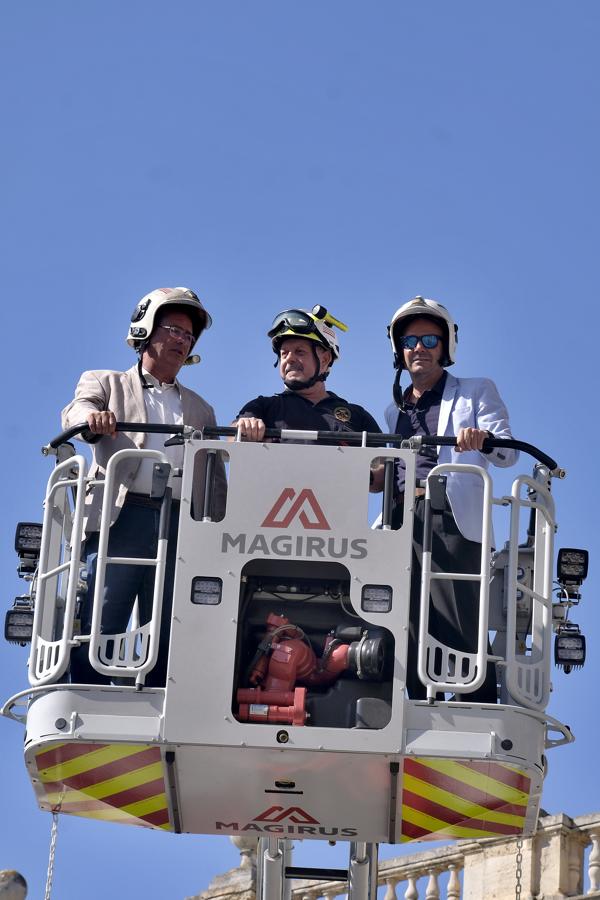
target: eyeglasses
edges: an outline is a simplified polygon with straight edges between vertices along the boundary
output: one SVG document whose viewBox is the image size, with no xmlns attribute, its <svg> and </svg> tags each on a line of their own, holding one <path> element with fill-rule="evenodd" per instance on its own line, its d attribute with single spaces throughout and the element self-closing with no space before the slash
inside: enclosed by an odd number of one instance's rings
<svg viewBox="0 0 600 900">
<path fill-rule="evenodd" d="M 420 342 L 425 349 L 435 349 L 442 340 L 442 336 L 435 334 L 426 334 L 424 335 L 405 335 L 400 338 L 400 345 L 402 349 L 415 350 L 419 342 Z"/>
<path fill-rule="evenodd" d="M 271 337 L 288 328 L 299 334 L 312 334 L 315 330 L 315 320 L 302 310 L 295 309 L 291 309 L 279 313 L 274 319 L 268 334 Z"/>
<path fill-rule="evenodd" d="M 179 339 L 184 340 L 191 344 L 195 341 L 195 335 L 192 333 L 181 328 L 177 326 L 171 325 L 165 325 L 161 324 L 159 327 L 163 328 L 169 331 L 170 335 L 173 339 Z"/>
</svg>

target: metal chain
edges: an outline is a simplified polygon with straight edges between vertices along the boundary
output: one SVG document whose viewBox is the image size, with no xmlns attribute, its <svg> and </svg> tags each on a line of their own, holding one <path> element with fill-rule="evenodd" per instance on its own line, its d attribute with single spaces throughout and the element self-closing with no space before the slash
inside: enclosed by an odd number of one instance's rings
<svg viewBox="0 0 600 900">
<path fill-rule="evenodd" d="M 522 889 L 521 878 L 522 880 L 522 868 L 523 856 L 522 852 L 523 844 L 523 840 L 520 836 L 516 843 L 516 873 L 515 896 L 516 900 L 520 900 Z"/>
<path fill-rule="evenodd" d="M 53 878 L 58 826 L 58 813 L 54 810 L 52 813 L 52 822 L 48 866 L 47 877 L 44 900 L 50 900 Z"/>
</svg>

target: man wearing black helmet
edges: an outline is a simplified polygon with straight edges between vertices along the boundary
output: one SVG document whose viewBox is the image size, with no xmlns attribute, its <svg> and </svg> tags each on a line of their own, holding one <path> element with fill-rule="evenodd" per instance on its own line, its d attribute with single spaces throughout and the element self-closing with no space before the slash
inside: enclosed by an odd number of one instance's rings
<svg viewBox="0 0 600 900">
<path fill-rule="evenodd" d="M 483 451 L 485 437 L 511 438 L 507 410 L 493 382 L 484 378 L 455 378 L 445 370 L 454 363 L 458 329 L 445 307 L 433 300 L 416 297 L 397 310 L 388 329 L 397 373 L 394 385 L 394 401 L 385 412 L 388 431 L 407 437 L 430 434 L 456 436 L 456 447 L 423 447 L 416 459 L 416 478 L 423 481 L 437 463 L 468 463 L 487 469 L 490 463 L 503 467 L 513 465 L 519 453 L 506 447 Z M 483 481 L 477 474 L 449 472 L 446 481 L 446 494 L 442 507 L 433 512 L 433 570 L 475 573 L 481 568 Z M 479 583 L 475 581 L 433 579 L 431 583 L 429 631 L 434 637 L 460 651 L 474 652 L 477 646 Z M 414 543 L 407 687 L 410 698 L 424 698 L 427 692 L 417 675 L 417 646 L 424 510 L 424 488 L 418 486 L 415 500 Z M 480 688 L 463 696 L 467 701 L 496 703 L 497 699 L 495 666 L 488 664 L 485 680 Z M 404 474 L 402 466 L 397 467 L 396 525 L 400 525 L 404 499 Z M 404 391 L 400 386 L 400 374 L 406 370 L 411 382 Z"/>
<path fill-rule="evenodd" d="M 285 386 L 284 392 L 269 396 L 260 396 L 244 404 L 234 424 L 239 427 L 243 439 L 262 441 L 266 427 L 309 431 L 368 432 L 380 433 L 380 429 L 373 417 L 363 407 L 348 402 L 324 387 L 334 361 L 339 359 L 339 346 L 334 326 L 346 331 L 346 325 L 333 318 L 322 306 L 315 306 L 311 312 L 303 309 L 286 310 L 277 315 L 268 334 L 277 358 L 276 364 Z"/>
<path fill-rule="evenodd" d="M 176 379 L 182 366 L 200 361 L 191 351 L 202 332 L 211 326 L 210 316 L 194 292 L 185 287 L 157 289 L 146 295 L 134 309 L 126 341 L 138 354 L 138 362 L 126 372 L 99 370 L 82 373 L 73 399 L 62 412 L 62 425 L 66 429 L 86 421 L 90 432 L 86 439 L 93 444 L 92 478 L 104 479 L 107 463 L 117 451 L 127 449 L 158 449 L 167 455 L 172 466 L 169 484 L 172 493 L 158 663 L 144 681 L 148 686 L 165 684 L 169 639 L 181 479 L 172 474 L 183 465 L 183 449 L 180 444 L 164 447 L 168 435 L 155 433 L 116 432 L 116 421 L 192 426 L 197 429 L 216 424 L 213 408 L 194 392 L 186 388 Z M 151 497 L 153 466 L 152 460 L 136 461 L 130 457 L 118 472 L 118 489 L 112 505 L 108 555 L 147 558 L 156 557 L 160 502 Z M 140 625 L 151 618 L 155 568 L 137 565 L 107 565 L 102 605 L 101 634 L 124 634 L 137 596 Z M 94 490 L 86 496 L 85 547 L 88 587 L 81 609 L 81 634 L 90 633 L 103 490 Z M 90 666 L 87 643 L 72 652 L 71 681 L 101 683 L 107 680 Z M 213 514 L 216 519 L 223 515 L 226 484 L 223 463 L 217 459 Z M 199 454 L 196 456 L 193 503 L 201 509 L 204 486 L 204 468 Z"/>
</svg>

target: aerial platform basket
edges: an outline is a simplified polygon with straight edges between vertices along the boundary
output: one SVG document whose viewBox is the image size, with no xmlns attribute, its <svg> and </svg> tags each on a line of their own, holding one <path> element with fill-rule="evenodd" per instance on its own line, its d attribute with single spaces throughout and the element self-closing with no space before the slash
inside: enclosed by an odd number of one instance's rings
<svg viewBox="0 0 600 900">
<path fill-rule="evenodd" d="M 198 434 L 182 428 L 185 450 L 181 489 L 181 499 L 167 683 L 164 688 L 146 687 L 145 678 L 156 662 L 167 537 L 162 526 L 156 556 L 144 562 L 156 568 L 154 612 L 149 622 L 132 621 L 123 635 L 104 635 L 96 613 L 90 635 L 77 634 L 77 608 L 83 585 L 80 576 L 87 464 L 83 456 L 62 457 L 49 482 L 39 566 L 32 586 L 36 604 L 29 669 L 30 687 L 7 702 L 3 712 L 26 725 L 25 759 L 40 808 L 178 832 L 232 835 L 251 834 L 270 839 L 303 838 L 367 843 L 521 835 L 535 829 L 546 766 L 546 749 L 573 740 L 568 729 L 545 713 L 550 690 L 551 632 L 568 603 L 552 604 L 554 506 L 549 485 L 557 465 L 543 456 L 532 477 L 518 476 L 511 495 L 494 499 L 490 475 L 478 468 L 484 491 L 481 568 L 467 577 L 479 584 L 479 645 L 471 654 L 441 644 L 427 631 L 429 584 L 434 577 L 424 546 L 419 673 L 429 695 L 425 701 L 405 697 L 417 440 L 399 447 L 381 446 L 382 436 L 276 432 L 283 442 L 250 443 L 217 439 L 231 428 Z M 162 486 L 163 525 L 170 509 L 169 461 L 162 451 L 121 451 L 110 461 L 105 481 L 91 484 L 104 495 L 95 596 L 101 598 L 105 568 L 124 561 L 107 555 L 108 510 L 117 487 L 116 467 L 128 454 L 151 456 Z M 91 665 L 113 684 L 68 684 L 70 650 L 80 642 L 88 645 Z M 468 702 L 486 672 L 489 633 L 499 676 L 499 704 Z M 391 527 L 393 468 L 399 459 L 407 467 L 403 526 Z M 387 470 L 380 527 L 373 528 L 373 495 L 369 493 L 370 470 L 380 460 Z M 228 483 L 225 515 L 213 515 L 212 488 L 217 454 L 226 462 Z M 492 553 L 493 505 L 506 508 L 508 539 L 500 553 Z M 196 455 L 201 453 L 206 482 L 204 509 L 194 509 L 191 501 Z M 438 465 L 427 479 L 426 506 L 448 467 Z M 521 512 L 532 513 L 529 540 L 519 544 Z M 120 430 L 143 430 L 123 423 Z"/>
</svg>

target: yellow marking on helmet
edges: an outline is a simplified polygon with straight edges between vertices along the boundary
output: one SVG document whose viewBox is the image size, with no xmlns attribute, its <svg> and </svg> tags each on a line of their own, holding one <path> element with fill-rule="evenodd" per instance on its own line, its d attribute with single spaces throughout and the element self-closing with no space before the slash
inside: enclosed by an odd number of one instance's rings
<svg viewBox="0 0 600 900">
<path fill-rule="evenodd" d="M 345 332 L 348 331 L 348 326 L 339 320 L 333 317 L 328 311 L 325 316 L 323 321 L 327 324 L 332 325 Z"/>
</svg>

